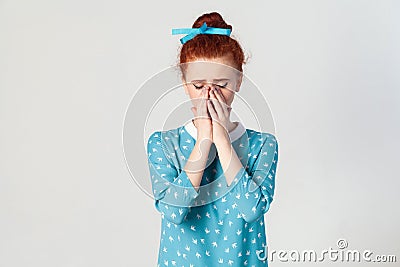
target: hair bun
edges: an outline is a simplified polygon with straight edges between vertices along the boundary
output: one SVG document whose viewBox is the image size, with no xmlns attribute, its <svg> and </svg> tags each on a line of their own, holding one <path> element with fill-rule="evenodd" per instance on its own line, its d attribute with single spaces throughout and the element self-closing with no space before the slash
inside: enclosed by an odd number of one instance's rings
<svg viewBox="0 0 400 267">
<path fill-rule="evenodd" d="M 197 28 L 201 27 L 206 21 L 207 26 L 212 27 L 220 28 L 224 28 L 232 30 L 232 26 L 226 23 L 224 19 L 222 17 L 218 12 L 212 12 L 210 13 L 206 13 L 197 18 L 197 20 L 193 23 L 192 28 Z"/>
<path fill-rule="evenodd" d="M 184 63 L 195 61 L 199 59 L 205 59 L 226 58 L 226 63 L 235 68 L 242 73 L 243 69 L 241 65 L 245 64 L 245 56 L 242 48 L 236 39 L 224 34 L 200 34 L 196 34 L 196 35 L 186 42 L 180 47 L 179 58 L 179 62 L 184 77 L 185 70 Z M 209 13 L 205 13 L 198 17 L 191 28 L 200 28 L 205 22 L 208 27 L 219 28 L 232 30 L 232 26 L 226 23 L 222 16 L 217 12 L 213 12 Z"/>
</svg>

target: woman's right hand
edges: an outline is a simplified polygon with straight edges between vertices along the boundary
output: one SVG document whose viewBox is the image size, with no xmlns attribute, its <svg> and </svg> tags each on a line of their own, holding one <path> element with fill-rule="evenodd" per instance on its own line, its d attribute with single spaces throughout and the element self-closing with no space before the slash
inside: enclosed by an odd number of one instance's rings
<svg viewBox="0 0 400 267">
<path fill-rule="evenodd" d="M 194 114 L 195 118 L 194 117 L 193 122 L 194 124 L 197 129 L 197 139 L 208 139 L 212 142 L 213 138 L 212 137 L 212 119 L 209 114 L 207 105 L 207 101 L 210 101 L 208 95 L 208 93 L 204 87 L 198 101 L 196 101 L 197 105 L 196 107 L 192 107 L 191 109 Z"/>
</svg>

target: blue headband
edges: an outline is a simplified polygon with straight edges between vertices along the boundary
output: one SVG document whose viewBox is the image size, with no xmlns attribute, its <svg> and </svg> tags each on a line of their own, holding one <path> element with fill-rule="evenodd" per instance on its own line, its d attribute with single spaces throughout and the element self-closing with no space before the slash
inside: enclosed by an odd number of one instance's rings
<svg viewBox="0 0 400 267">
<path fill-rule="evenodd" d="M 181 43 L 183 44 L 193 38 L 198 34 L 217 34 L 230 36 L 231 30 L 232 29 L 220 28 L 208 27 L 205 21 L 204 24 L 199 28 L 190 28 L 172 29 L 172 35 L 181 34 L 187 34 L 187 35 L 180 39 Z"/>
</svg>

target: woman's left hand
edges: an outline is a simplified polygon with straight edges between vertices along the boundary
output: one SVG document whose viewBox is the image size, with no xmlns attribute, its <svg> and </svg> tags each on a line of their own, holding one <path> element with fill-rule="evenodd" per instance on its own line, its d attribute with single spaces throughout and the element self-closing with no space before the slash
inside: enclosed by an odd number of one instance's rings
<svg viewBox="0 0 400 267">
<path fill-rule="evenodd" d="M 218 88 L 210 89 L 210 100 L 208 103 L 208 109 L 210 113 L 212 119 L 213 129 L 213 141 L 216 145 L 227 140 L 230 142 L 228 130 L 230 125 L 230 112 L 232 108 L 227 105 L 225 99 L 222 94 Z"/>
</svg>

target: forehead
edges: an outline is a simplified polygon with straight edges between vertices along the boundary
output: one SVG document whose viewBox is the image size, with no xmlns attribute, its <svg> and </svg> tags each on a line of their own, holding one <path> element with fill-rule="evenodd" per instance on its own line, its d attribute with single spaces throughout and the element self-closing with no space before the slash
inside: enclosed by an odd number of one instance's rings
<svg viewBox="0 0 400 267">
<path fill-rule="evenodd" d="M 185 63 L 185 73 L 186 81 L 190 82 L 191 81 L 206 81 L 210 82 L 219 80 L 226 79 L 232 80 L 238 77 L 239 71 L 234 68 L 224 64 L 208 61 L 195 61 L 193 62 Z"/>
</svg>

